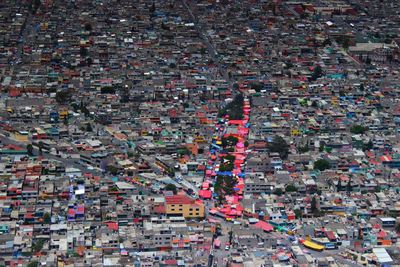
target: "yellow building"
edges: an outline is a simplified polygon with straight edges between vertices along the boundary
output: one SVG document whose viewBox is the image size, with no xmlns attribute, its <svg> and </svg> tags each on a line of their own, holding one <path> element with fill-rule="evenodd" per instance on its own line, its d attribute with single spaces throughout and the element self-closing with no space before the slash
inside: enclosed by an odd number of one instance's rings
<svg viewBox="0 0 400 267">
<path fill-rule="evenodd" d="M 166 214 L 169 215 L 174 215 L 174 216 L 178 215 L 182 216 L 186 218 L 204 218 L 204 206 L 201 202 L 197 202 L 197 201 L 187 196 L 183 195 L 176 195 L 172 196 L 169 196 L 165 197 L 165 204 Z"/>
<path fill-rule="evenodd" d="M 292 136 L 296 136 L 300 135 L 300 130 L 295 128 L 291 129 L 291 134 Z"/>
<path fill-rule="evenodd" d="M 13 133 L 13 137 L 16 141 L 25 142 L 29 141 L 28 136 L 29 138 L 29 133 L 26 131 L 16 131 Z"/>
<path fill-rule="evenodd" d="M 204 137 L 200 135 L 198 137 L 197 135 L 194 141 L 197 143 L 206 143 L 206 141 Z"/>
<path fill-rule="evenodd" d="M 64 120 L 69 115 L 68 110 L 60 110 L 59 113 L 60 120 Z"/>
</svg>

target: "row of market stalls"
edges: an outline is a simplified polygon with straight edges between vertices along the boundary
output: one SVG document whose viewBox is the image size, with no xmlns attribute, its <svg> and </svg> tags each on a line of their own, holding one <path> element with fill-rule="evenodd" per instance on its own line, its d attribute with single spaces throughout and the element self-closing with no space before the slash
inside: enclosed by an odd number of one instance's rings
<svg viewBox="0 0 400 267">
<path fill-rule="evenodd" d="M 219 119 L 215 125 L 215 132 L 210 149 L 209 157 L 205 174 L 204 180 L 199 191 L 199 197 L 203 199 L 217 199 L 218 195 L 214 190 L 214 186 L 218 176 L 229 177 L 236 180 L 234 187 L 234 193 L 229 195 L 225 195 L 225 204 L 216 208 L 212 208 L 209 212 L 214 215 L 221 217 L 227 220 L 231 220 L 243 214 L 243 208 L 239 202 L 243 198 L 243 194 L 245 179 L 245 173 L 244 166 L 247 156 L 246 143 L 250 127 L 249 118 L 250 110 L 250 103 L 248 99 L 244 99 L 243 104 L 243 118 L 239 120 L 230 120 L 228 116 Z M 222 138 L 229 138 L 230 136 L 238 139 L 233 151 L 225 151 L 222 145 Z M 228 171 L 222 170 L 221 165 L 227 163 L 224 158 L 229 155 L 233 160 L 233 169 Z"/>
</svg>

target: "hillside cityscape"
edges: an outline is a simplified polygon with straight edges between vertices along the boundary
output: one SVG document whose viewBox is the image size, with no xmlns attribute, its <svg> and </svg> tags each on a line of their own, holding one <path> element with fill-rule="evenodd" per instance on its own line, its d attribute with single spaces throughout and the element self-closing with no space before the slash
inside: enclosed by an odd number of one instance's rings
<svg viewBox="0 0 400 267">
<path fill-rule="evenodd" d="M 91 266 L 174 267 L 271 267 L 400 266 L 400 1 L 385 0 L 4 0 L 0 2 L 0 266 L 56 267 Z"/>
</svg>

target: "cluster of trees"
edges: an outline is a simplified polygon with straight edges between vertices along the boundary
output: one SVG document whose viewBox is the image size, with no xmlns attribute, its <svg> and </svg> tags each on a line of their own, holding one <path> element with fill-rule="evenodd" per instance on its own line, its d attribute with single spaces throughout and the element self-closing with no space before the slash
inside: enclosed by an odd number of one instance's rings
<svg viewBox="0 0 400 267">
<path fill-rule="evenodd" d="M 368 127 L 365 127 L 361 125 L 356 125 L 358 124 L 351 126 L 350 128 L 350 132 L 354 134 L 364 134 L 368 129 Z"/>
<path fill-rule="evenodd" d="M 288 184 L 283 191 L 281 188 L 277 188 L 273 191 L 273 195 L 274 194 L 278 196 L 284 195 L 282 194 L 285 192 L 297 192 L 298 189 L 297 188 L 294 184 Z"/>
<path fill-rule="evenodd" d="M 264 86 L 262 82 L 254 82 L 250 84 L 250 88 L 255 90 L 256 92 L 260 92 L 263 88 Z"/>
<path fill-rule="evenodd" d="M 112 165 L 107 165 L 106 168 L 106 172 L 107 172 L 113 175 L 117 175 L 118 173 L 118 168 L 116 166 Z"/>
<path fill-rule="evenodd" d="M 28 156 L 34 156 L 34 148 L 32 144 L 27 144 L 26 148 Z M 43 152 L 44 143 L 41 140 L 38 144 L 39 155 L 42 156 Z"/>
<path fill-rule="evenodd" d="M 273 191 L 273 195 L 274 194 L 278 196 L 280 196 L 284 193 L 282 189 L 281 188 L 277 188 Z"/>
<path fill-rule="evenodd" d="M 226 171 L 232 171 L 234 168 L 234 163 L 235 157 L 232 155 L 228 155 L 224 157 L 223 157 L 221 161 L 220 168 L 219 166 L 219 171 L 223 172 Z"/>
<path fill-rule="evenodd" d="M 315 67 L 313 71 L 312 75 L 309 80 L 311 81 L 315 81 L 319 78 L 323 76 L 323 72 L 322 67 L 318 65 L 318 66 Z"/>
<path fill-rule="evenodd" d="M 72 108 L 73 108 L 74 112 L 78 112 L 79 109 L 85 116 L 85 117 L 89 117 L 90 116 L 90 112 L 86 106 L 86 105 L 82 100 L 79 105 L 75 102 L 71 104 Z"/>
<path fill-rule="evenodd" d="M 102 87 L 101 90 L 101 94 L 115 94 L 115 92 L 116 92 L 114 88 L 110 86 L 105 86 L 107 87 Z"/>
<path fill-rule="evenodd" d="M 179 148 L 177 151 L 178 154 L 182 156 L 183 155 L 190 155 L 192 154 L 190 150 L 186 147 L 181 147 L 183 148 Z"/>
<path fill-rule="evenodd" d="M 351 43 L 350 37 L 346 36 L 341 36 L 336 39 L 336 40 L 338 43 L 342 45 L 343 49 L 348 50 L 349 47 Z"/>
<path fill-rule="evenodd" d="M 70 90 L 61 90 L 56 93 L 55 100 L 60 104 L 65 104 L 71 100 L 72 98 L 72 91 Z"/>
<path fill-rule="evenodd" d="M 80 56 L 82 57 L 86 57 L 88 54 L 88 49 L 84 47 L 80 47 Z"/>
<path fill-rule="evenodd" d="M 29 2 L 29 4 L 28 8 L 31 12 L 32 14 L 36 14 L 37 10 L 40 8 L 41 4 L 41 0 L 33 0 Z"/>
<path fill-rule="evenodd" d="M 45 243 L 45 239 L 38 239 L 34 244 L 32 247 L 33 252 L 35 252 L 36 253 L 41 251 Z"/>
<path fill-rule="evenodd" d="M 221 142 L 222 142 L 222 146 L 223 148 L 235 146 L 238 142 L 238 138 L 234 136 L 230 136 L 226 137 L 222 137 Z"/>
<path fill-rule="evenodd" d="M 282 137 L 278 136 L 275 136 L 272 141 L 268 144 L 268 148 L 270 152 L 272 152 L 279 153 L 279 154 L 282 159 L 286 159 L 289 153 L 289 146 L 286 141 Z"/>
<path fill-rule="evenodd" d="M 319 217 L 324 215 L 324 213 L 319 209 L 317 205 L 317 201 L 316 196 L 313 196 L 312 200 L 311 201 L 311 211 L 314 217 Z"/>
<path fill-rule="evenodd" d="M 39 262 L 37 261 L 33 261 L 29 263 L 28 262 L 27 267 L 35 267 L 39 266 Z"/>
<path fill-rule="evenodd" d="M 33 150 L 33 145 L 32 144 L 28 144 L 26 147 L 28 156 L 33 156 L 34 155 Z"/>
<path fill-rule="evenodd" d="M 235 96 L 235 98 L 222 109 L 219 112 L 218 116 L 221 117 L 228 115 L 230 119 L 234 120 L 243 119 L 243 108 L 244 98 L 242 94 L 239 94 Z"/>
<path fill-rule="evenodd" d="M 342 183 L 341 179 L 339 179 L 337 184 L 336 187 L 337 192 L 344 191 L 350 192 L 352 191 L 351 178 L 352 177 L 350 177 L 346 185 L 342 185 Z"/>
<path fill-rule="evenodd" d="M 374 146 L 372 140 L 370 140 L 366 143 L 363 143 L 362 151 L 363 149 L 363 151 L 367 151 L 373 149 Z"/>
<path fill-rule="evenodd" d="M 172 191 L 174 195 L 177 194 L 177 187 L 173 184 L 167 184 L 164 188 L 164 190 L 168 191 Z"/>
<path fill-rule="evenodd" d="M 91 32 L 92 30 L 92 26 L 88 21 L 86 24 L 85 22 L 84 28 L 85 30 Z"/>
<path fill-rule="evenodd" d="M 305 153 L 309 151 L 309 148 L 308 144 L 304 144 L 306 145 L 299 145 L 297 148 L 298 152 L 301 153 Z"/>
<path fill-rule="evenodd" d="M 235 187 L 237 183 L 237 179 L 231 176 L 225 175 L 218 175 L 216 181 L 216 183 L 214 185 L 214 191 L 217 195 L 218 194 L 220 200 L 222 200 L 226 195 L 230 195 L 234 194 L 234 187 Z"/>
<path fill-rule="evenodd" d="M 314 169 L 318 170 L 323 171 L 327 169 L 330 169 L 331 166 L 330 165 L 329 161 L 328 161 L 324 159 L 320 159 L 314 162 Z"/>
<path fill-rule="evenodd" d="M 286 192 L 297 192 L 297 188 L 296 186 L 292 184 L 288 184 L 285 189 Z"/>
</svg>

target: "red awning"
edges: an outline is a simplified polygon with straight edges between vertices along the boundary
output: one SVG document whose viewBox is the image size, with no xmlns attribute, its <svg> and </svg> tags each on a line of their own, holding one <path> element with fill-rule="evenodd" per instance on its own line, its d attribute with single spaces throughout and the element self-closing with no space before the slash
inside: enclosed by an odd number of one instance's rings
<svg viewBox="0 0 400 267">
<path fill-rule="evenodd" d="M 260 221 L 255 224 L 254 225 L 255 228 L 258 228 L 268 232 L 273 231 L 274 227 L 268 223 L 264 221 Z"/>
</svg>

